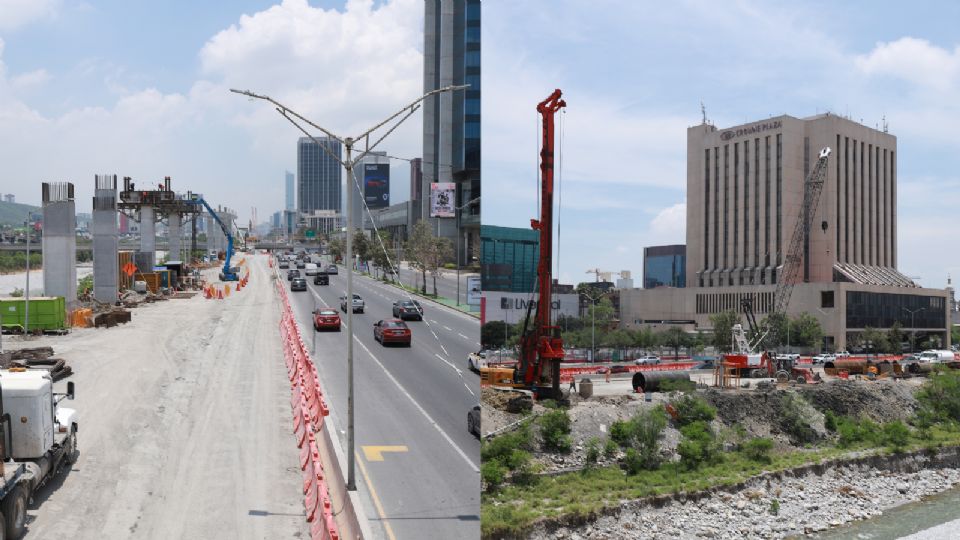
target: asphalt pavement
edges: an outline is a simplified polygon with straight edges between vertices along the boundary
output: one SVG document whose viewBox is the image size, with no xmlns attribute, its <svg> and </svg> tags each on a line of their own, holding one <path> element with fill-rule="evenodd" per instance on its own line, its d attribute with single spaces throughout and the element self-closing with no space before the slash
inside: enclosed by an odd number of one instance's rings
<svg viewBox="0 0 960 540">
<path fill-rule="evenodd" d="M 466 356 L 479 348 L 479 322 L 474 318 L 419 297 L 425 312 L 425 321 L 407 321 L 413 336 L 412 347 L 384 347 L 373 339 L 373 324 L 380 319 L 392 318 L 392 303 L 404 297 L 401 290 L 355 273 L 353 290 L 366 301 L 366 312 L 354 315 L 355 424 L 356 478 L 361 491 L 373 534 L 388 539 L 467 539 L 480 538 L 480 517 L 479 440 L 466 430 L 467 412 L 479 402 L 479 377 L 467 369 Z M 315 307 L 332 307 L 339 310 L 339 297 L 346 292 L 346 274 L 341 265 L 339 275 L 331 275 L 329 286 L 316 286 L 308 276 L 308 291 L 290 293 L 291 302 L 308 348 L 316 350 L 314 356 L 321 381 L 341 447 L 347 448 L 347 399 L 346 328 L 341 332 L 314 332 L 310 315 Z M 340 312 L 345 326 L 347 314 Z"/>
<path fill-rule="evenodd" d="M 457 274 L 456 270 L 443 270 L 436 280 L 437 293 L 443 297 L 454 300 L 458 297 L 457 280 Z M 422 284 L 423 280 L 421 272 L 411 268 L 406 263 L 402 263 L 399 271 L 400 279 L 403 284 L 419 288 Z M 460 276 L 460 284 L 459 295 L 461 303 L 466 303 L 467 297 L 467 280 L 468 276 L 476 276 L 479 274 L 461 271 Z M 428 272 L 426 276 L 427 292 L 433 294 L 433 276 Z"/>
</svg>

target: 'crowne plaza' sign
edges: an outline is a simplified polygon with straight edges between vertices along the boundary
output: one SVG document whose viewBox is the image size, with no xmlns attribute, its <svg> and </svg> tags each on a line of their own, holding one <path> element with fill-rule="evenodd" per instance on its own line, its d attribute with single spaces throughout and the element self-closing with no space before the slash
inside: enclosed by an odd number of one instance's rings
<svg viewBox="0 0 960 540">
<path fill-rule="evenodd" d="M 733 130 L 728 130 L 721 133 L 721 140 L 726 141 L 738 137 L 760 133 L 765 131 L 778 129 L 782 127 L 782 121 L 776 120 L 777 121 L 764 122 Z"/>
</svg>

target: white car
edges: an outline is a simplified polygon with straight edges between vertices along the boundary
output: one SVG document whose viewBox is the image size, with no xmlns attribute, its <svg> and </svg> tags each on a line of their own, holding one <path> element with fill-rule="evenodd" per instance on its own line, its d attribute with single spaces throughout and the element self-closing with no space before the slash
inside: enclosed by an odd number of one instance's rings
<svg viewBox="0 0 960 540">
<path fill-rule="evenodd" d="M 660 364 L 660 358 L 654 355 L 645 355 L 638 358 L 634 361 L 635 365 L 655 365 Z"/>
<path fill-rule="evenodd" d="M 482 368 L 487 367 L 488 359 L 488 353 L 485 349 L 468 355 L 468 368 L 473 371 L 478 372 Z"/>
<path fill-rule="evenodd" d="M 833 354 L 826 353 L 820 354 L 812 357 L 812 364 L 823 364 L 827 362 L 833 362 L 837 359 Z"/>
</svg>

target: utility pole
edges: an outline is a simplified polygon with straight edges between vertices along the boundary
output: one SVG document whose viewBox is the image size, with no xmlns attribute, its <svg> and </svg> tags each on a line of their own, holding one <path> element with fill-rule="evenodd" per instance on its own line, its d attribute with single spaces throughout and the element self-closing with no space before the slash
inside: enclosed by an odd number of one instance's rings
<svg viewBox="0 0 960 540">
<path fill-rule="evenodd" d="M 926 309 L 923 307 L 918 308 L 914 310 L 907 309 L 909 308 L 902 307 L 903 310 L 911 314 L 911 353 L 915 353 L 915 331 L 915 314 Z"/>
<path fill-rule="evenodd" d="M 24 294 L 25 296 L 25 308 L 24 312 L 25 316 L 24 321 L 24 334 L 25 336 L 29 334 L 29 323 L 30 279 L 30 249 L 32 222 L 32 217 L 28 217 L 26 224 L 26 232 L 27 236 L 26 241 L 26 282 Z"/>
<path fill-rule="evenodd" d="M 247 90 L 230 89 L 231 92 L 271 102 L 279 113 L 335 160 L 345 168 L 349 185 L 347 190 L 346 229 L 346 253 L 344 258 L 347 274 L 346 304 L 348 341 L 347 345 L 348 411 L 347 490 L 356 491 L 355 470 L 354 402 L 353 321 L 353 193 L 356 182 L 353 173 L 354 167 L 401 124 L 418 110 L 421 102 L 430 96 L 446 92 L 466 89 L 469 85 L 461 86 L 448 86 L 428 92 L 392 115 L 356 137 L 340 137 L 306 118 L 267 95 L 260 95 Z M 329 138 L 339 141 L 345 148 L 345 160 L 335 155 L 297 122 L 298 120 L 322 132 Z M 391 126 L 372 145 L 368 145 L 356 158 L 351 157 L 354 143 L 366 139 L 371 133 L 385 126 L 396 118 L 400 118 Z"/>
</svg>

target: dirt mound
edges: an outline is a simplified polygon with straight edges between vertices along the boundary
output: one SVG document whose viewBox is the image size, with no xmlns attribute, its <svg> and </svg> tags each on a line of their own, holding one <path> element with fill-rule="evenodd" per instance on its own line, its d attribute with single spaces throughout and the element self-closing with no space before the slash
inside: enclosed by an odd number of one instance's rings
<svg viewBox="0 0 960 540">
<path fill-rule="evenodd" d="M 877 422 L 886 422 L 897 419 L 904 420 L 910 417 L 916 411 L 917 402 L 913 394 L 915 386 L 898 380 L 860 381 L 848 380 L 836 380 L 821 384 L 798 388 L 799 393 L 812 405 L 821 412 L 829 410 L 838 415 L 857 418 L 865 416 Z"/>
</svg>

